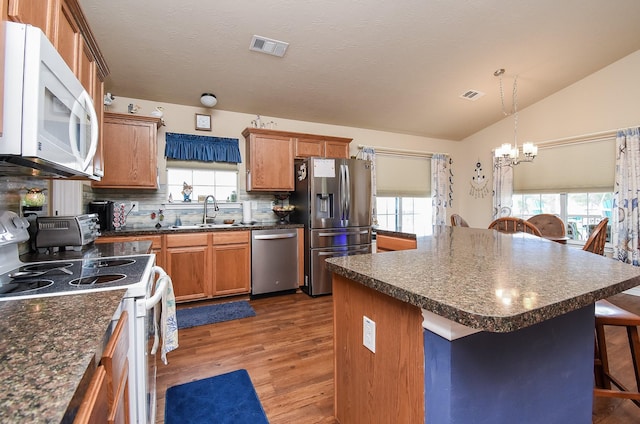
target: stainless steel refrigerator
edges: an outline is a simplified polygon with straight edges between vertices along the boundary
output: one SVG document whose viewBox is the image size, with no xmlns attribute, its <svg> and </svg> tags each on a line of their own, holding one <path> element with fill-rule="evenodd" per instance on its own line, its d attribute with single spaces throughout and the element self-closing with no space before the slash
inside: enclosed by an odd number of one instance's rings
<svg viewBox="0 0 640 424">
<path fill-rule="evenodd" d="M 289 203 L 297 207 L 290 217 L 290 222 L 305 224 L 304 250 L 304 285 L 302 289 L 311 296 L 330 294 L 332 290 L 331 273 L 325 269 L 325 259 L 332 257 L 367 253 L 371 253 L 371 161 L 351 159 L 309 158 L 295 162 L 295 175 L 296 179 L 295 192 L 290 196 Z"/>
</svg>

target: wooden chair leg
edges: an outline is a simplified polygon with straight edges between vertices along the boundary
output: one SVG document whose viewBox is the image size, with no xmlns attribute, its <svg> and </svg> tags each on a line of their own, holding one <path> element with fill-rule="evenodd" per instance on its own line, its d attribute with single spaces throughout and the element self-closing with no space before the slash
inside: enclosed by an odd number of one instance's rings
<svg viewBox="0 0 640 424">
<path fill-rule="evenodd" d="M 626 326 L 631 355 L 636 381 L 636 389 L 632 390 L 626 387 L 610 373 L 607 352 L 604 325 L 596 325 L 596 337 L 595 352 L 594 371 L 595 381 L 594 396 L 623 398 L 630 399 L 636 406 L 640 407 L 640 338 L 637 326 Z M 618 389 L 611 389 L 611 383 Z"/>
<path fill-rule="evenodd" d="M 596 346 L 597 358 L 594 365 L 595 369 L 596 387 L 607 389 L 611 389 L 611 382 L 609 376 L 609 370 L 608 357 L 606 345 L 605 330 L 603 325 L 596 325 Z"/>
</svg>

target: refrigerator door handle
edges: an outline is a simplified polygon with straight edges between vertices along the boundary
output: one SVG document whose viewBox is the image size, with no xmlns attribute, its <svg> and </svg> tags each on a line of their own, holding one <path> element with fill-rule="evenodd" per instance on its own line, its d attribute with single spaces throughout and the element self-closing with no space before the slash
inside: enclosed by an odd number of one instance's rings
<svg viewBox="0 0 640 424">
<path fill-rule="evenodd" d="M 350 180 L 350 171 L 348 166 L 344 165 L 343 164 L 345 171 L 345 204 L 346 218 L 347 222 L 350 218 L 351 200 L 351 195 L 350 191 L 351 187 Z"/>
<path fill-rule="evenodd" d="M 368 234 L 370 230 L 361 230 L 359 231 L 338 232 L 330 233 L 318 233 L 319 238 L 320 237 L 332 237 L 338 235 L 343 235 L 364 234 Z"/>
<path fill-rule="evenodd" d="M 331 252 L 318 252 L 318 256 L 336 256 L 336 253 L 338 253 L 337 257 L 338 256 L 345 256 L 344 253 L 347 253 L 347 255 L 357 252 L 363 252 L 368 253 L 368 247 L 364 247 L 366 248 L 357 248 L 349 249 L 348 251 L 344 251 L 336 252 L 335 251 Z"/>
<path fill-rule="evenodd" d="M 340 195 L 339 193 L 340 199 L 339 198 L 340 215 L 340 220 L 344 222 L 345 216 L 345 198 L 344 175 L 344 166 L 345 165 L 341 164 L 339 170 L 339 187 Z"/>
</svg>

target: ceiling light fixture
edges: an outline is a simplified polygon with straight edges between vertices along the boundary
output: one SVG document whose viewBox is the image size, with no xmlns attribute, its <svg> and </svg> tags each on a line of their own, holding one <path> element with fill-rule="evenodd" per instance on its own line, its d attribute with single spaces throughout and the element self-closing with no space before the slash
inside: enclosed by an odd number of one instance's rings
<svg viewBox="0 0 640 424">
<path fill-rule="evenodd" d="M 217 99 L 215 95 L 211 93 L 204 93 L 201 95 L 200 102 L 206 107 L 214 107 L 217 103 Z"/>
<path fill-rule="evenodd" d="M 518 110 L 517 107 L 517 75 L 515 75 L 512 92 L 512 111 L 507 113 L 504 100 L 503 77 L 505 70 L 501 68 L 494 72 L 494 76 L 499 77 L 500 81 L 500 91 L 502 111 L 505 116 L 513 115 L 514 119 L 514 146 L 512 147 L 510 143 L 504 143 L 494 151 L 499 166 L 512 166 L 524 162 L 532 162 L 537 155 L 538 147 L 531 142 L 522 144 L 522 152 L 523 156 L 521 159 L 517 139 Z"/>
</svg>

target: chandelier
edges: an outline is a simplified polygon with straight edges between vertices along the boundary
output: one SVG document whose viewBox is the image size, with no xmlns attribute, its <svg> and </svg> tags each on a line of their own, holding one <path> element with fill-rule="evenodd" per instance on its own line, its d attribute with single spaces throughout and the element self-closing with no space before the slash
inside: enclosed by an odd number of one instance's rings
<svg viewBox="0 0 640 424">
<path fill-rule="evenodd" d="M 494 72 L 494 76 L 499 77 L 500 81 L 500 92 L 502 108 L 502 112 L 506 116 L 512 115 L 514 119 L 514 143 L 513 148 L 510 143 L 505 143 L 498 147 L 494 150 L 496 161 L 499 166 L 512 166 L 524 162 L 532 162 L 537 154 L 538 148 L 532 143 L 523 143 L 522 148 L 522 155 L 521 155 L 517 140 L 518 109 L 517 108 L 517 74 L 514 79 L 512 93 L 512 111 L 508 113 L 505 107 L 503 83 L 503 76 L 506 70 L 501 68 Z"/>
</svg>

